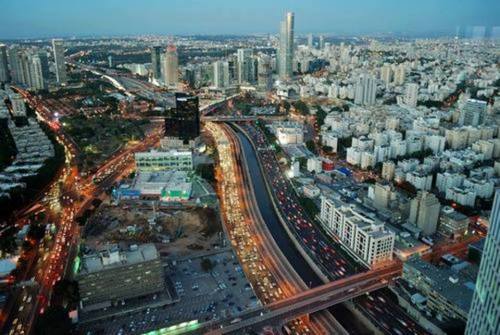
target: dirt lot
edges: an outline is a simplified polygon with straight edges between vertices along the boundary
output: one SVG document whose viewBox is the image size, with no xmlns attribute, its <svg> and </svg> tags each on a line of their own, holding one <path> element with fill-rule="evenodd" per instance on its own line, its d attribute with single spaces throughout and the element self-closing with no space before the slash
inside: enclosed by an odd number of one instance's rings
<svg viewBox="0 0 500 335">
<path fill-rule="evenodd" d="M 121 242 L 134 243 L 141 243 L 154 242 L 161 253 L 167 255 L 183 256 L 198 250 L 212 250 L 214 244 L 220 244 L 221 224 L 217 214 L 213 209 L 201 209 L 177 210 L 156 212 L 156 219 L 152 210 L 138 209 L 131 208 L 127 209 L 108 205 L 102 205 L 88 223 L 85 229 L 86 244 L 92 248 L 108 243 L 117 243 Z"/>
</svg>

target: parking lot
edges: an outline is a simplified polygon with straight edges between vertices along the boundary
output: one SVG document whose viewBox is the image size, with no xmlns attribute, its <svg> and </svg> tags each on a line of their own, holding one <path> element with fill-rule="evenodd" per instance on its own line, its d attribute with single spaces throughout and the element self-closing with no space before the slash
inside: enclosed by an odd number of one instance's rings
<svg viewBox="0 0 500 335">
<path fill-rule="evenodd" d="M 236 316 L 247 309 L 260 305 L 237 260 L 232 251 L 226 250 L 202 257 L 180 259 L 173 264 L 169 261 L 166 271 L 174 296 L 179 296 L 179 301 L 172 304 L 157 308 L 147 308 L 141 312 L 101 321 L 82 325 L 83 334 L 140 334 L 145 332 L 195 320 L 201 323 L 216 319 Z M 205 271 L 201 264 L 203 259 L 209 259 L 213 267 L 211 271 Z"/>
</svg>

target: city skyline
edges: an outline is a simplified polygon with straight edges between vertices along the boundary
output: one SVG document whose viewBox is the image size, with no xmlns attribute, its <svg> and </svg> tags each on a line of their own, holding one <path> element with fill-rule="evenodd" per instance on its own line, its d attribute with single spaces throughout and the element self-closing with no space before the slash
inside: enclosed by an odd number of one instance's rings
<svg viewBox="0 0 500 335">
<path fill-rule="evenodd" d="M 296 25 L 297 34 L 320 33 L 342 35 L 360 35 L 389 34 L 415 36 L 455 35 L 458 26 L 479 27 L 495 27 L 493 33 L 499 34 L 500 21 L 497 14 L 500 10 L 500 6 L 497 1 L 485 0 L 478 1 L 466 0 L 457 7 L 454 1 L 447 0 L 436 3 L 430 0 L 421 1 L 417 4 L 400 3 L 396 1 L 390 0 L 375 4 L 367 0 L 344 3 L 333 3 L 322 0 L 314 0 L 314 6 L 308 3 L 278 1 L 270 3 L 261 0 L 243 4 L 222 0 L 212 1 L 208 5 L 195 0 L 170 2 L 150 1 L 146 4 L 133 1 L 118 2 L 114 0 L 101 3 L 94 0 L 80 4 L 71 4 L 59 1 L 45 1 L 43 5 L 31 0 L 5 2 L 0 17 L 0 39 L 10 39 L 85 36 L 167 35 L 198 35 L 202 34 L 217 35 L 245 35 L 261 33 L 279 33 L 279 18 L 289 11 L 294 12 L 299 18 Z M 15 14 L 26 8 L 32 8 L 29 12 L 24 11 L 22 20 Z M 447 16 L 441 15 L 446 10 Z"/>
</svg>

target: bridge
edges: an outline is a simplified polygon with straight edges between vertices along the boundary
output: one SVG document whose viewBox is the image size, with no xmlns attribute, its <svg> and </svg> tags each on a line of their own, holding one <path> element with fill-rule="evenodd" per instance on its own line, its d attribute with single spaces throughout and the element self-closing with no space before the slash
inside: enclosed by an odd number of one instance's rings
<svg viewBox="0 0 500 335">
<path fill-rule="evenodd" d="M 402 268 L 401 263 L 396 261 L 377 269 L 347 277 L 343 279 L 328 283 L 301 293 L 289 298 L 264 306 L 259 310 L 254 310 L 251 312 L 243 315 L 238 319 L 227 322 L 218 323 L 220 328 L 208 332 L 207 334 L 213 335 L 234 334 L 240 334 L 244 331 L 255 330 L 259 330 L 266 326 L 275 325 L 281 325 L 289 321 L 305 315 L 323 310 L 361 295 L 380 289 L 389 285 L 389 283 L 401 275 Z"/>
<path fill-rule="evenodd" d="M 286 115 L 252 115 L 248 116 L 228 115 L 214 115 L 212 116 L 202 116 L 200 120 L 207 122 L 230 122 L 247 121 L 266 120 L 277 121 L 286 119 Z"/>
</svg>

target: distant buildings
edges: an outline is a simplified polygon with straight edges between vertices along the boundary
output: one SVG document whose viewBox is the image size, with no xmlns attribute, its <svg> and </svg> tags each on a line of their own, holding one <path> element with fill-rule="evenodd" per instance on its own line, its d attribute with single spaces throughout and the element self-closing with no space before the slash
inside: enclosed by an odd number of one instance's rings
<svg viewBox="0 0 500 335">
<path fill-rule="evenodd" d="M 322 196 L 321 201 L 321 212 L 320 217 L 323 225 L 327 231 L 339 239 L 343 245 L 350 250 L 351 254 L 363 263 L 370 267 L 375 267 L 381 263 L 392 259 L 392 255 L 394 246 L 395 234 L 385 228 L 383 223 L 375 219 L 368 216 L 355 206 L 344 203 L 339 200 Z"/>
<path fill-rule="evenodd" d="M 436 196 L 432 194 L 425 191 L 419 191 L 416 197 L 412 199 L 411 204 L 409 220 L 410 223 L 415 225 L 422 230 L 423 235 L 427 236 L 435 233 L 438 221 L 440 210 L 440 203 Z"/>
<path fill-rule="evenodd" d="M 154 244 L 132 245 L 129 250 L 120 250 L 117 245 L 108 245 L 102 250 L 82 257 L 80 268 L 74 279 L 78 282 L 81 301 L 81 307 L 86 311 L 105 308 L 124 300 L 141 297 L 162 292 L 165 287 L 164 271 L 159 254 Z"/>
<path fill-rule="evenodd" d="M 30 50 L 23 50 L 16 48 L 12 48 L 9 52 L 9 62 L 11 66 L 12 75 L 12 79 L 14 83 L 22 85 L 33 90 L 40 90 L 45 88 L 44 67 L 44 63 L 41 58 L 41 54 Z"/>
<path fill-rule="evenodd" d="M 280 80 L 286 81 L 292 78 L 293 74 L 294 45 L 294 13 L 289 12 L 281 23 L 280 30 L 280 41 L 278 53 L 278 72 Z"/>
<path fill-rule="evenodd" d="M 490 228 L 489 228 L 482 257 L 474 295 L 470 310 L 465 335 L 471 335 L 479 334 L 484 335 L 491 335 L 498 334 L 500 327 L 500 292 L 499 288 L 500 260 L 500 192 L 497 191 L 493 205 L 490 220 Z"/>
<path fill-rule="evenodd" d="M 63 40 L 59 39 L 53 39 L 52 41 L 53 53 L 55 65 L 56 79 L 58 84 L 65 84 L 67 81 L 66 67 L 65 63 L 64 48 L 64 44 Z"/>
<path fill-rule="evenodd" d="M 178 60 L 177 48 L 173 45 L 169 45 L 166 50 L 164 61 L 164 70 L 163 74 L 164 78 L 164 84 L 168 87 L 176 87 L 178 83 L 179 79 Z"/>
<path fill-rule="evenodd" d="M 415 83 L 408 83 L 406 87 L 405 100 L 405 104 L 411 107 L 416 107 L 417 105 L 418 97 L 419 85 Z"/>
<path fill-rule="evenodd" d="M 180 139 L 186 144 L 195 139 L 199 136 L 200 132 L 199 98 L 195 96 L 191 96 L 181 93 L 175 93 L 175 107 L 166 112 L 165 119 L 165 137 L 171 137 Z"/>
</svg>

